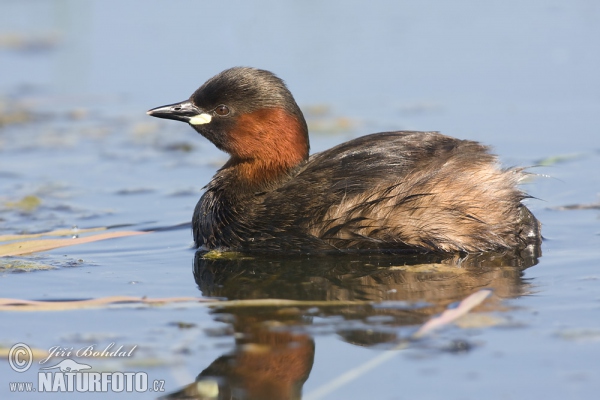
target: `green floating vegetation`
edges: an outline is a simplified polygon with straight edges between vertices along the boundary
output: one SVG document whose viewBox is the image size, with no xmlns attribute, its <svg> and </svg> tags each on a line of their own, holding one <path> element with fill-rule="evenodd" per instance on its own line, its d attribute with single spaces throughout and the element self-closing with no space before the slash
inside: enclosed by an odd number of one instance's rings
<svg viewBox="0 0 600 400">
<path fill-rule="evenodd" d="M 30 260 L 18 260 L 12 259 L 0 258 L 0 272 L 29 272 L 43 270 L 47 270 L 56 269 L 56 267 L 41 263 Z"/>
<path fill-rule="evenodd" d="M 4 202 L 4 206 L 9 209 L 16 209 L 25 212 L 29 213 L 35 211 L 42 203 L 40 199 L 36 196 L 32 195 L 28 195 L 17 201 L 13 202 Z"/>
<path fill-rule="evenodd" d="M 568 162 L 582 159 L 586 156 L 583 154 L 566 154 L 562 155 L 557 155 L 548 157 L 535 161 L 535 164 L 539 166 L 551 166 L 556 164 Z"/>
<path fill-rule="evenodd" d="M 241 253 L 235 252 L 224 252 L 215 250 L 211 250 L 206 253 L 202 255 L 202 258 L 210 260 L 217 259 L 227 259 L 236 260 L 249 259 L 253 259 L 253 257 L 250 257 Z"/>
<path fill-rule="evenodd" d="M 187 153 L 191 152 L 195 150 L 195 146 L 190 143 L 186 142 L 178 142 L 174 143 L 166 144 L 160 147 L 162 150 L 176 152 L 182 152 Z"/>
<path fill-rule="evenodd" d="M 197 327 L 197 324 L 188 322 L 178 321 L 176 322 L 169 323 L 169 326 L 174 326 L 180 329 L 189 329 Z"/>
</svg>

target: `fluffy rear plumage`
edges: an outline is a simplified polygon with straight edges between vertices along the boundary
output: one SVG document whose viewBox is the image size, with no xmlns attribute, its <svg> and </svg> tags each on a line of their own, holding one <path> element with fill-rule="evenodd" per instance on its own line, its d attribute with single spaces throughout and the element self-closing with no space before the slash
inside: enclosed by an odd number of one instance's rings
<svg viewBox="0 0 600 400">
<path fill-rule="evenodd" d="M 220 221 L 217 225 L 226 227 L 224 232 L 213 232 L 212 236 L 205 235 L 213 221 L 196 231 L 196 238 L 212 247 L 225 241 L 227 247 L 258 251 L 268 251 L 285 248 L 289 251 L 368 249 L 475 252 L 506 249 L 523 245 L 539 239 L 539 224 L 520 201 L 527 196 L 516 187 L 524 175 L 521 169 L 499 169 L 495 158 L 486 147 L 475 142 L 455 139 L 433 132 L 390 132 L 365 136 L 314 155 L 276 188 L 239 199 L 237 208 L 228 206 L 218 212 Z M 207 188 L 206 198 L 219 197 L 212 182 Z M 227 182 L 226 169 L 216 175 L 219 182 Z M 204 196 L 198 207 L 206 201 Z"/>
</svg>

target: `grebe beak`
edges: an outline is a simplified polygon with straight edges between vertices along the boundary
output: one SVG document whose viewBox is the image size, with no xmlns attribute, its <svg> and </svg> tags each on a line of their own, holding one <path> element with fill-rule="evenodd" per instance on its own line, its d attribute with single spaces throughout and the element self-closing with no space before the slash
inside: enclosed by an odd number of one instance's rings
<svg viewBox="0 0 600 400">
<path fill-rule="evenodd" d="M 212 118 L 210 114 L 205 113 L 197 107 L 190 101 L 188 100 L 182 102 L 163 106 L 152 109 L 146 112 L 148 115 L 159 118 L 176 120 L 189 123 L 193 125 L 199 125 L 209 123 Z"/>
</svg>

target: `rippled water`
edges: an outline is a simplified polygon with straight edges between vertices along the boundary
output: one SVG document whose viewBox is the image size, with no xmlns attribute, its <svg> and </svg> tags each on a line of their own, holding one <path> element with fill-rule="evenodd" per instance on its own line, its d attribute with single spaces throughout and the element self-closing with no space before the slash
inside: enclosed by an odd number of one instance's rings
<svg viewBox="0 0 600 400">
<path fill-rule="evenodd" d="M 110 231 L 167 228 L 189 221 L 201 189 L 227 157 L 183 124 L 147 118 L 146 109 L 184 99 L 207 78 L 233 65 L 249 65 L 272 70 L 285 79 L 308 118 L 313 152 L 363 134 L 394 129 L 434 130 L 492 145 L 504 164 L 532 166 L 536 176 L 524 187 L 533 197 L 527 204 L 542 222 L 545 239 L 541 255 L 481 256 L 449 260 L 376 256 L 246 259 L 201 259 L 194 254 L 189 228 L 181 228 L 69 247 L 16 258 L 54 269 L 27 272 L 0 271 L 0 297 L 33 300 L 88 299 L 119 295 L 155 298 L 199 296 L 233 300 L 286 299 L 302 303 L 249 305 L 245 302 L 217 307 L 188 303 L 159 306 L 122 305 L 99 309 L 48 312 L 2 311 L 1 349 L 22 341 L 35 349 L 120 346 L 137 346 L 133 358 L 75 358 L 99 371 L 142 371 L 166 384 L 163 393 L 248 398 L 526 399 L 594 399 L 600 388 L 600 278 L 599 177 L 600 53 L 596 51 L 600 28 L 600 7 L 593 1 L 484 4 L 476 2 L 315 2 L 235 1 L 225 4 L 177 1 L 155 4 L 135 0 L 119 1 L 0 1 L 0 234 L 33 233 L 63 228 L 111 227 Z M 481 288 L 492 288 L 493 296 L 466 318 L 419 341 L 410 337 L 426 320 Z M 21 375 L 2 362 L 1 398 L 40 398 L 40 394 L 10 393 L 9 382 L 37 381 L 38 364 Z M 153 398 L 154 393 L 112 393 L 113 397 Z M 65 394 L 44 393 L 44 397 L 64 398 Z"/>
</svg>

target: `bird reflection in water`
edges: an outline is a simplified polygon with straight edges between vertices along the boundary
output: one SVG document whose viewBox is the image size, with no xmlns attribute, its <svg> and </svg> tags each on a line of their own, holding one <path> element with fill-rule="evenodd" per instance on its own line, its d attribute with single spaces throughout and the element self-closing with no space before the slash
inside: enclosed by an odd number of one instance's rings
<svg viewBox="0 0 600 400">
<path fill-rule="evenodd" d="M 353 345 L 391 347 L 407 338 L 406 329 L 417 326 L 479 289 L 488 288 L 494 290 L 494 297 L 484 305 L 489 311 L 501 309 L 500 301 L 528 293 L 530 284 L 522 278 L 523 270 L 536 264 L 541 254 L 540 246 L 529 246 L 514 253 L 489 253 L 445 258 L 439 255 L 388 255 L 362 254 L 338 256 L 309 256 L 284 259 L 280 257 L 208 257 L 202 252 L 197 252 L 194 261 L 194 277 L 203 296 L 225 298 L 229 300 L 286 299 L 306 302 L 306 306 L 289 305 L 252 307 L 242 306 L 224 307 L 214 311 L 215 319 L 227 315 L 235 334 L 235 347 L 231 353 L 220 357 L 198 375 L 195 382 L 163 398 L 172 399 L 301 399 L 303 386 L 312 368 L 316 348 L 311 333 L 324 328 L 313 326 L 313 317 L 337 317 L 324 331 L 337 333 L 341 339 Z"/>
</svg>

